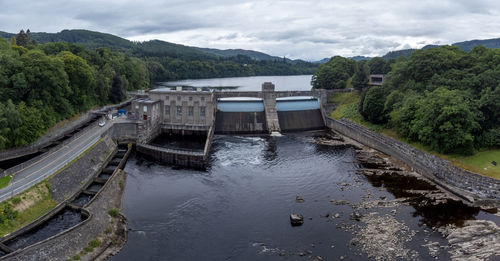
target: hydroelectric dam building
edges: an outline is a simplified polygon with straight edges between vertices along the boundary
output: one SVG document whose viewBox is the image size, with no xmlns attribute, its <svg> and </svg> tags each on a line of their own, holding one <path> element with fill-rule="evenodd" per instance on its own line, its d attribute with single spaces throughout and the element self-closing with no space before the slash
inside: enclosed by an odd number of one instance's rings
<svg viewBox="0 0 500 261">
<path fill-rule="evenodd" d="M 259 134 L 322 129 L 326 127 L 323 105 L 327 102 L 327 90 L 296 91 L 275 91 L 274 84 L 267 82 L 262 84 L 262 91 L 218 91 L 197 89 L 193 90 L 184 90 L 181 86 L 174 89 L 166 88 L 155 89 L 132 100 L 127 122 L 128 126 L 123 129 L 119 128 L 113 131 L 121 133 L 114 136 L 129 137 L 136 143 L 137 151 L 156 160 L 166 163 L 197 168 L 204 168 L 208 158 L 213 134 Z M 152 141 L 161 136 L 174 137 L 173 135 L 185 137 L 202 137 L 205 141 L 203 148 L 176 148 L 159 146 Z M 127 130 L 135 132 L 128 135 L 123 135 Z"/>
</svg>

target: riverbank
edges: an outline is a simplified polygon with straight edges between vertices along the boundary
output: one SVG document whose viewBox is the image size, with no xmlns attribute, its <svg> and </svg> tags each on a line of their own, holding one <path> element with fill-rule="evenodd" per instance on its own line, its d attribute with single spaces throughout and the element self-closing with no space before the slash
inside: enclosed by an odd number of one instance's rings
<svg viewBox="0 0 500 261">
<path fill-rule="evenodd" d="M 418 260 L 422 257 L 417 251 L 407 248 L 407 244 L 419 233 L 429 233 L 429 231 L 437 231 L 447 240 L 443 242 L 429 240 L 425 245 L 431 256 L 436 259 L 446 251 L 453 260 L 487 260 L 500 254 L 500 227 L 494 221 L 475 218 L 481 212 L 480 208 L 465 205 L 459 197 L 434 185 L 434 183 L 418 173 L 411 171 L 409 167 L 387 155 L 369 148 L 341 135 L 333 135 L 334 143 L 322 141 L 324 145 L 337 147 L 342 145 L 351 146 L 356 149 L 356 159 L 362 167 L 355 171 L 360 175 L 364 175 L 373 185 L 381 190 L 386 190 L 395 195 L 395 199 L 389 199 L 384 196 L 377 197 L 370 192 L 363 195 L 364 201 L 357 203 L 333 200 L 333 204 L 352 205 L 352 210 L 350 218 L 359 221 L 355 224 L 345 223 L 337 224 L 338 227 L 350 232 L 355 236 L 350 243 L 357 248 L 355 252 L 379 260 Z M 401 206 L 411 206 L 415 208 L 417 213 L 426 217 L 426 224 L 429 228 L 412 229 L 398 218 Z M 329 214 L 332 219 L 338 218 L 339 214 Z M 345 183 L 345 187 L 358 185 Z"/>
<path fill-rule="evenodd" d="M 417 142 L 411 142 L 399 136 L 394 130 L 388 129 L 383 126 L 364 121 L 358 111 L 360 96 L 357 92 L 352 92 L 350 93 L 337 93 L 330 97 L 329 101 L 337 104 L 336 108 L 330 113 L 330 117 L 337 120 L 344 118 L 351 120 L 371 130 L 406 143 L 416 148 L 451 162 L 456 166 L 472 172 L 491 177 L 500 180 L 500 149 L 494 149 L 478 151 L 473 155 L 469 156 L 441 154 L 430 150 L 428 148 Z M 493 165 L 492 162 L 499 162 L 497 165 Z"/>
</svg>

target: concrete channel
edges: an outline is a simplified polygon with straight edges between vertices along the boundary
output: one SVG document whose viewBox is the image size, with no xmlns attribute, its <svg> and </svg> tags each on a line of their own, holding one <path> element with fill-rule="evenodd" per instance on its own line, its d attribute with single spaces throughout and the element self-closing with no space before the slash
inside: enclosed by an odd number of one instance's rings
<svg viewBox="0 0 500 261">
<path fill-rule="evenodd" d="M 30 247 L 47 241 L 55 238 L 83 224 L 92 218 L 92 214 L 86 208 L 101 191 L 102 188 L 111 177 L 119 170 L 123 169 L 133 147 L 126 144 L 119 144 L 116 150 L 109 155 L 101 170 L 96 173 L 92 179 L 84 185 L 80 191 L 57 206 L 52 210 L 43 216 L 31 223 L 16 231 L 0 239 L 0 255 L 1 259 L 15 256 L 17 252 L 21 251 Z"/>
</svg>

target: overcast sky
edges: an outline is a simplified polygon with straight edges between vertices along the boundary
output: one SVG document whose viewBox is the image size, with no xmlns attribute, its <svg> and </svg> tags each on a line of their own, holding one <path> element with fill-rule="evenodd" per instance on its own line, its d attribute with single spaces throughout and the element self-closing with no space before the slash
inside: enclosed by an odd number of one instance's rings
<svg viewBox="0 0 500 261">
<path fill-rule="evenodd" d="M 351 56 L 360 55 L 371 56 L 382 55 L 391 50 L 421 47 L 428 44 L 450 44 L 459 41 L 500 37 L 500 0 L 369 0 L 365 1 L 303 0 L 264 0 L 260 1 L 228 0 L 199 1 L 189 0 L 109 0 L 105 1 L 87 0 L 0 0 L 0 31 L 14 32 L 28 28 L 33 32 L 56 32 L 66 29 L 86 29 L 114 34 L 128 39 L 140 41 L 156 39 L 193 46 L 227 49 L 234 48 L 250 49 L 265 52 L 272 55 L 309 60 L 316 60 L 334 55 Z"/>
</svg>

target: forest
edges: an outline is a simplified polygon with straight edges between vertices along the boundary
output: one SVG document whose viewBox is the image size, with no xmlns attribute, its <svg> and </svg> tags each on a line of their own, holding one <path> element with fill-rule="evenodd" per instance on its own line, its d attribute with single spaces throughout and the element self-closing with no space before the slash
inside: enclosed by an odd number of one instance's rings
<svg viewBox="0 0 500 261">
<path fill-rule="evenodd" d="M 119 102 L 125 98 L 125 92 L 129 90 L 148 88 L 149 84 L 149 76 L 146 63 L 140 59 L 128 57 L 123 54 L 104 48 L 89 50 L 83 47 L 66 43 L 49 43 L 41 45 L 29 39 L 27 34 L 21 34 L 9 41 L 0 38 L 0 150 L 25 145 L 35 141 L 57 122 L 69 118 L 78 113 L 86 111 L 95 106 Z"/>
<path fill-rule="evenodd" d="M 489 49 L 483 46 L 476 46 L 468 52 L 454 46 L 444 46 L 415 51 L 407 58 L 403 56 L 389 60 L 375 58 L 369 61 L 354 62 L 342 57 L 334 57 L 327 63 L 319 67 L 312 80 L 313 88 L 345 88 L 348 79 L 352 79 L 352 86 L 362 93 L 360 104 L 355 106 L 365 121 L 395 130 L 399 136 L 411 141 L 418 142 L 439 153 L 469 155 L 480 149 L 500 147 L 500 49 Z M 383 85 L 367 87 L 369 74 L 386 74 Z"/>
</svg>

